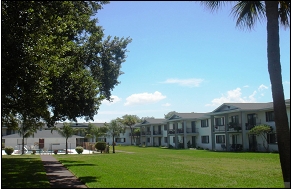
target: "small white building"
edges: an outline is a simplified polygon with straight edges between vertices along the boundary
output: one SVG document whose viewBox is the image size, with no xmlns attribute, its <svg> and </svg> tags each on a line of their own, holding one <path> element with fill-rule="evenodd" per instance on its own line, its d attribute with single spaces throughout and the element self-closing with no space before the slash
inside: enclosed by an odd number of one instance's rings
<svg viewBox="0 0 291 190">
<path fill-rule="evenodd" d="M 66 147 L 66 138 L 60 135 L 57 131 L 45 130 L 38 130 L 33 136 L 24 139 L 24 144 L 26 149 L 29 150 L 64 150 Z M 17 134 L 5 135 L 7 136 L 2 136 L 2 143 L 4 140 L 5 146 L 6 147 L 12 147 L 16 150 L 22 150 L 22 138 L 19 134 L 15 133 Z M 68 138 L 68 149 L 75 149 L 76 147 L 76 143 L 79 139 L 83 139 L 85 137 L 74 135 L 72 137 Z"/>
</svg>

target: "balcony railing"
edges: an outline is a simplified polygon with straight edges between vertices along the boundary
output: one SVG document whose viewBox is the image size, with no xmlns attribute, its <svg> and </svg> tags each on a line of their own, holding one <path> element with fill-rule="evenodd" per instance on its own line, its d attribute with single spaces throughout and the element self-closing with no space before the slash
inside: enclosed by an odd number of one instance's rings
<svg viewBox="0 0 291 190">
<path fill-rule="evenodd" d="M 228 126 L 227 130 L 230 132 L 232 132 L 233 130 L 233 132 L 237 131 L 238 132 L 242 130 L 242 128 L 241 124 L 237 123 L 230 123 Z"/>
<path fill-rule="evenodd" d="M 214 132 L 224 132 L 225 130 L 225 126 L 214 126 Z"/>
<path fill-rule="evenodd" d="M 154 130 L 153 135 L 162 135 L 162 132 L 160 131 L 155 131 Z"/>
<path fill-rule="evenodd" d="M 179 134 L 184 133 L 184 130 L 180 128 L 181 129 L 177 129 L 177 133 Z"/>
<path fill-rule="evenodd" d="M 147 135 L 151 135 L 151 131 L 147 131 L 146 134 Z"/>
<path fill-rule="evenodd" d="M 175 134 L 175 130 L 173 129 L 169 129 L 168 132 L 168 134 Z"/>
<path fill-rule="evenodd" d="M 198 129 L 197 128 L 193 129 L 191 128 L 187 128 L 186 131 L 186 133 L 198 133 Z"/>
<path fill-rule="evenodd" d="M 260 123 L 252 124 L 246 123 L 245 125 L 245 129 L 248 130 L 250 130 L 256 126 L 262 124 Z"/>
</svg>

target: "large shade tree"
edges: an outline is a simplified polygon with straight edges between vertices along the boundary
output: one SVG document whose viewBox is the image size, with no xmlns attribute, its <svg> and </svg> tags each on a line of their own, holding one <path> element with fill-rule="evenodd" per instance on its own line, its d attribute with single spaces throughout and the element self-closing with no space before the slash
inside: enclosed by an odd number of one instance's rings
<svg viewBox="0 0 291 190">
<path fill-rule="evenodd" d="M 49 127 L 54 126 L 55 122 L 68 120 L 77 122 L 77 118 L 84 118 L 91 121 L 96 114 L 103 99 L 110 99 L 112 89 L 119 84 L 118 77 L 122 74 L 121 65 L 125 60 L 127 51 L 126 47 L 131 42 L 131 38 L 105 36 L 102 27 L 97 25 L 98 21 L 95 14 L 109 2 L 103 1 L 1 1 L 1 100 L 1 124 L 9 127 L 16 124 L 15 120 L 18 116 L 27 114 L 45 120 Z"/>
<path fill-rule="evenodd" d="M 290 131 L 289 127 L 283 88 L 281 71 L 280 54 L 279 27 L 280 23 L 284 27 L 290 27 L 290 1 L 237 1 L 233 2 L 221 1 L 202 1 L 201 3 L 212 11 L 216 10 L 226 3 L 234 3 L 234 5 L 231 12 L 236 19 L 237 17 L 236 26 L 250 29 L 254 28 L 256 21 L 267 18 L 267 50 L 268 70 L 271 84 L 276 128 L 277 137 L 280 160 L 285 188 L 290 188 Z"/>
</svg>

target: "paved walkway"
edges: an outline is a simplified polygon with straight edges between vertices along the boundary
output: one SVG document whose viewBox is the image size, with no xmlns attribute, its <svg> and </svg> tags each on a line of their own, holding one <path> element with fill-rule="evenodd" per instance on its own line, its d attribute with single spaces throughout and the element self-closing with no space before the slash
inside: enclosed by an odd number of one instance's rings
<svg viewBox="0 0 291 190">
<path fill-rule="evenodd" d="M 51 188 L 89 188 L 85 185 L 79 180 L 68 170 L 58 161 L 51 155 L 40 155 L 41 158 L 43 162 L 46 172 L 46 174 L 50 182 Z"/>
</svg>

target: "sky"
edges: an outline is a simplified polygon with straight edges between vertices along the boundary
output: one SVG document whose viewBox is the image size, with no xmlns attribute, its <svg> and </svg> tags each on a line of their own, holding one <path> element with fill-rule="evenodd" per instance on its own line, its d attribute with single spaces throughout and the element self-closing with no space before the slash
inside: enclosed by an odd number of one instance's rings
<svg viewBox="0 0 291 190">
<path fill-rule="evenodd" d="M 104 6 L 95 16 L 98 20 L 98 25 L 103 27 L 105 36 L 124 38 L 130 37 L 132 41 L 127 47 L 126 60 L 122 65 L 121 71 L 125 73 L 118 78 L 119 83 L 112 91 L 112 103 L 104 100 L 92 122 L 102 123 L 107 122 L 127 114 L 136 115 L 141 118 L 146 117 L 162 118 L 171 111 L 182 113 L 188 113 L 192 112 L 201 113 L 211 112 L 224 103 L 234 102 L 239 103 L 249 103 L 272 102 L 271 86 L 267 64 L 267 41 L 266 20 L 258 21 L 252 31 L 236 27 L 236 21 L 231 13 L 231 6 L 225 6 L 217 11 L 212 12 L 196 1 L 113 1 Z M 283 86 L 285 99 L 290 99 L 290 28 L 286 29 L 280 26 L 280 50 Z M 82 118 L 77 122 L 85 122 Z"/>
</svg>

